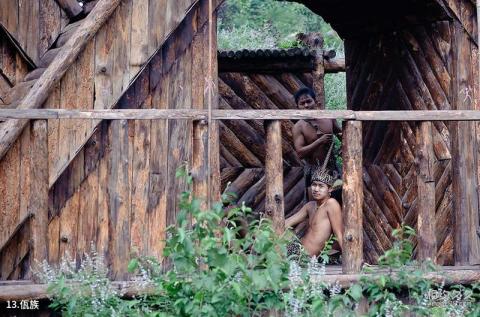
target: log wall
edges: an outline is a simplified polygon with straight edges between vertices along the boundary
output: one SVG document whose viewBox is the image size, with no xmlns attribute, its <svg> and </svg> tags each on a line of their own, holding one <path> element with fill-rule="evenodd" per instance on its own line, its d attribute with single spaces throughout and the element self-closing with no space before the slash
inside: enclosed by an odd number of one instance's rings
<svg viewBox="0 0 480 317">
<path fill-rule="evenodd" d="M 79 262 L 85 252 L 91 250 L 91 244 L 106 257 L 114 279 L 125 279 L 128 262 L 134 253 L 161 256 L 166 227 L 175 222 L 177 197 L 186 187 L 184 181 L 175 178 L 176 169 L 185 164 L 191 168 L 193 123 L 185 120 L 131 121 L 96 122 L 85 120 L 49 120 L 48 128 L 50 192 L 49 197 L 48 256 L 50 263 L 57 263 L 67 252 Z M 69 70 L 46 102 L 45 107 L 94 109 L 114 107 L 123 108 L 206 108 L 206 88 L 208 45 L 207 1 L 201 1 L 190 10 L 191 1 L 168 1 L 163 4 L 156 1 L 124 1 Z M 14 249 L 14 239 L 28 237 L 28 233 L 19 231 L 2 251 L 0 262 L 15 255 L 7 250 Z M 1 274 L 0 279 L 27 278 L 28 274 L 12 275 L 19 263 L 6 263 L 8 274 Z M 11 204 L 20 194 L 11 192 L 12 199 L 1 199 L 7 210 L 17 210 Z M 216 42 L 212 42 L 213 57 L 216 61 Z M 151 18 L 145 18 L 145 10 Z"/>
<path fill-rule="evenodd" d="M 242 121 L 238 120 L 225 120 L 220 123 L 220 159 L 222 190 L 236 194 L 238 203 L 244 202 L 248 206 L 253 208 L 255 214 L 262 214 L 265 209 L 265 144 L 266 138 L 263 122 L 259 120 Z M 220 98 L 219 109 L 296 109 L 293 95 L 300 87 L 312 87 L 313 79 L 310 71 L 305 73 L 287 72 L 272 74 L 249 72 L 250 73 L 225 72 L 219 71 L 219 92 Z M 303 176 L 303 164 L 296 154 L 293 146 L 292 129 L 295 122 L 288 120 L 282 120 L 282 155 L 284 164 L 284 174 L 283 179 L 284 187 L 285 215 L 290 214 L 303 206 L 305 186 Z M 219 64 L 220 70 L 223 64 Z M 228 183 L 232 184 L 227 188 Z"/>
<path fill-rule="evenodd" d="M 347 87 L 349 110 L 433 110 L 478 109 L 477 75 L 478 63 L 477 46 L 471 34 L 476 27 L 470 16 L 466 25 L 456 21 L 444 21 L 403 28 L 393 33 L 382 33 L 372 36 L 346 40 Z M 417 190 L 417 173 L 415 164 L 417 147 L 415 137 L 416 123 L 368 122 L 364 126 L 364 226 L 365 230 L 364 251 L 367 262 L 374 262 L 392 243 L 390 232 L 403 222 L 417 228 L 418 205 L 423 205 Z M 432 176 L 435 186 L 435 230 L 438 264 L 454 264 L 455 218 L 454 212 L 461 200 L 475 205 L 466 212 L 472 215 L 472 222 L 463 222 L 463 230 L 469 232 L 478 225 L 478 197 L 472 197 L 462 200 L 460 191 L 474 193 L 478 179 L 476 155 L 467 153 L 478 149 L 478 125 L 469 124 L 459 131 L 460 123 L 448 124 L 441 122 L 433 122 L 431 132 L 434 153 Z M 464 175 L 455 179 L 466 179 L 467 184 L 454 184 L 455 168 Z M 455 144 L 463 146 L 462 150 L 455 149 Z M 475 241 L 473 234 L 468 239 Z"/>
</svg>

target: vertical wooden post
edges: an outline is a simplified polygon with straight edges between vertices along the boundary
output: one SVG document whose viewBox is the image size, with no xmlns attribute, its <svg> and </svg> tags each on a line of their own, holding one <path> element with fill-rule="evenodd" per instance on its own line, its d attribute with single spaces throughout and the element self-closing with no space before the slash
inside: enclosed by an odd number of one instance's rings
<svg viewBox="0 0 480 317">
<path fill-rule="evenodd" d="M 474 134 L 474 126 L 473 122 L 459 121 L 450 123 L 450 128 L 452 151 L 452 180 L 453 206 L 455 217 L 454 242 L 454 256 L 456 265 L 471 265 L 480 264 L 480 239 L 477 233 L 479 214 L 479 198 L 477 194 L 478 187 L 477 176 L 477 144 Z M 453 21 L 453 38 L 454 43 L 452 53 L 452 107 L 456 110 L 474 110 L 472 79 L 472 65 L 471 61 L 472 55 L 471 51 L 470 40 L 465 33 L 462 25 L 458 21 Z"/>
<path fill-rule="evenodd" d="M 279 120 L 265 121 L 266 129 L 266 160 L 265 164 L 266 186 L 265 212 L 272 220 L 275 231 L 279 234 L 283 233 L 285 225 L 284 212 L 283 174 L 282 147 L 281 124 Z"/>
<path fill-rule="evenodd" d="M 436 260 L 437 247 L 435 231 L 435 187 L 433 166 L 434 164 L 434 157 L 432 135 L 432 123 L 425 121 L 418 124 L 416 132 L 417 154 L 416 160 L 417 174 L 417 208 L 418 212 L 417 217 L 417 223 L 418 245 L 419 249 L 418 256 L 419 260 L 425 260 L 430 259 L 434 261 Z"/>
<path fill-rule="evenodd" d="M 325 71 L 324 67 L 323 46 L 323 37 L 315 48 L 315 64 L 313 72 L 313 89 L 316 95 L 317 104 L 321 109 L 325 109 L 326 103 L 325 99 L 324 82 Z"/>
<path fill-rule="evenodd" d="M 219 92 L 218 89 L 218 69 L 217 46 L 217 15 L 213 1 L 209 0 L 208 3 L 208 45 L 205 45 L 205 49 L 207 50 L 208 62 L 207 83 L 206 90 L 207 95 L 205 99 L 206 103 L 206 110 L 218 109 Z M 208 189 L 210 202 L 218 202 L 221 198 L 221 186 L 220 163 L 220 148 L 219 125 L 218 121 L 209 119 L 208 134 L 209 145 L 208 146 L 208 167 L 209 187 Z"/>
<path fill-rule="evenodd" d="M 362 123 L 359 121 L 345 121 L 343 125 L 343 143 L 342 147 L 343 159 L 343 212 L 344 231 L 343 246 L 343 260 L 342 267 L 343 273 L 355 273 L 361 270 L 363 259 L 363 176 L 362 141 Z"/>
<path fill-rule="evenodd" d="M 42 262 L 47 259 L 47 250 L 48 216 L 48 191 L 49 187 L 48 178 L 48 139 L 47 120 L 36 120 L 32 122 L 31 136 L 30 161 L 30 191 L 28 199 L 28 205 L 29 211 L 32 216 L 30 224 L 31 244 L 31 265 L 34 269 L 37 264 Z"/>
<path fill-rule="evenodd" d="M 208 139 L 208 125 L 206 120 L 200 120 L 193 123 L 193 154 L 192 165 L 193 187 L 193 193 L 194 197 L 202 199 L 207 203 L 209 198 L 208 195 L 208 180 L 207 169 L 208 159 L 207 155 Z"/>
</svg>

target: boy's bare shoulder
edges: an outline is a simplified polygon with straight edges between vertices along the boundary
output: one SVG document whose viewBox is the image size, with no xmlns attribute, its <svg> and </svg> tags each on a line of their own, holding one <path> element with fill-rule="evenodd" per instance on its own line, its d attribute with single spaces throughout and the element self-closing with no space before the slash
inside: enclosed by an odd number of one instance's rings
<svg viewBox="0 0 480 317">
<path fill-rule="evenodd" d="M 298 120 L 294 125 L 294 129 L 302 130 L 303 126 L 304 126 L 305 122 L 304 120 Z"/>
<path fill-rule="evenodd" d="M 334 198 L 329 198 L 327 202 L 327 206 L 328 205 L 332 207 L 339 208 L 341 209 L 341 207 L 337 200 Z"/>
<path fill-rule="evenodd" d="M 310 201 L 306 204 L 306 208 L 309 210 L 315 210 L 317 207 L 317 203 L 314 201 Z"/>
</svg>

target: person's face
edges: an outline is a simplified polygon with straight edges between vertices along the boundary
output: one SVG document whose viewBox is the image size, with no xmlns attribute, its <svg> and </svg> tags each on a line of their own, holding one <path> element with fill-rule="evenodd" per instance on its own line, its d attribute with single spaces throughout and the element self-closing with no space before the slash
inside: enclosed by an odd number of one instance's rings
<svg viewBox="0 0 480 317">
<path fill-rule="evenodd" d="M 329 191 L 329 186 L 326 184 L 322 182 L 318 181 L 313 181 L 311 187 L 312 193 L 312 197 L 316 200 L 321 200 L 327 197 L 328 197 Z"/>
<path fill-rule="evenodd" d="M 304 94 L 299 97 L 297 105 L 299 109 L 304 110 L 310 110 L 315 109 L 316 104 L 314 99 L 308 94 Z"/>
</svg>

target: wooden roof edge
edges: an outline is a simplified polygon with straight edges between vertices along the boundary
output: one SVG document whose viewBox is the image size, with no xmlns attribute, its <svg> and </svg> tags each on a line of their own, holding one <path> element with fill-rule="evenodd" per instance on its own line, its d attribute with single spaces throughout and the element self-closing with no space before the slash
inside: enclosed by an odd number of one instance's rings
<svg viewBox="0 0 480 317">
<path fill-rule="evenodd" d="M 32 88 L 19 104 L 18 109 L 26 109 L 39 108 L 45 101 L 57 83 L 59 82 L 70 66 L 76 59 L 89 40 L 95 35 L 100 28 L 108 19 L 122 0 L 100 0 L 92 11 L 84 20 L 84 21 L 64 46 L 55 59 L 37 81 Z M 0 158 L 1 160 L 21 133 L 29 120 L 9 120 L 0 125 Z"/>
</svg>

